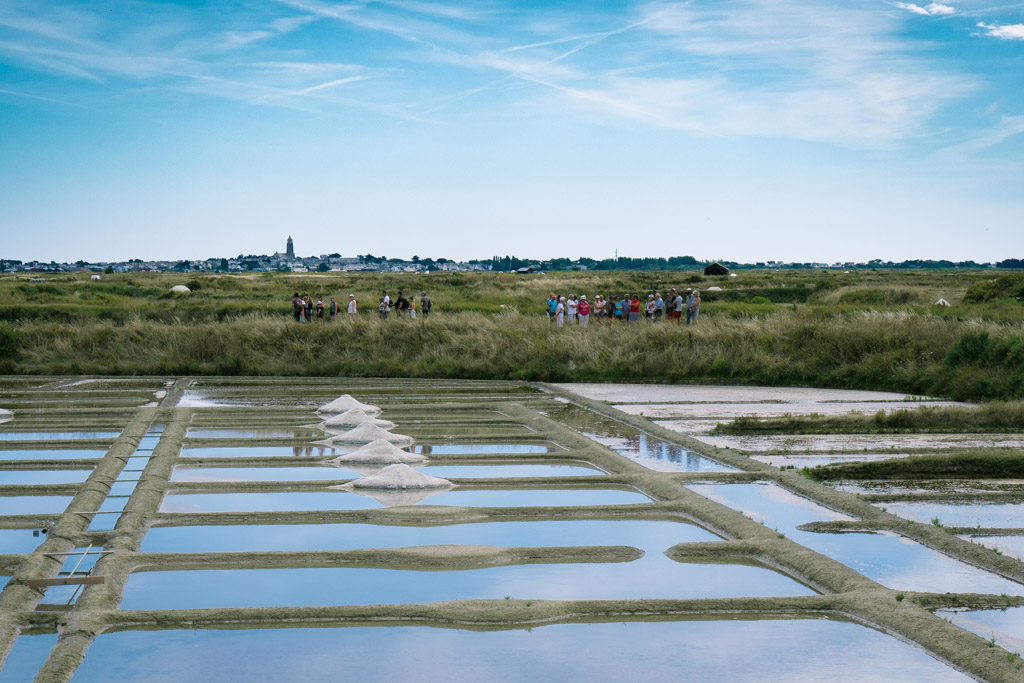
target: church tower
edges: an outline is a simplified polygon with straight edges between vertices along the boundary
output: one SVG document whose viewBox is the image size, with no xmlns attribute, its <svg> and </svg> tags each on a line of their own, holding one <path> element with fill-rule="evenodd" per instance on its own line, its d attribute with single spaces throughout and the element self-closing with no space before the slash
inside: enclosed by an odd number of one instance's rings
<svg viewBox="0 0 1024 683">
<path fill-rule="evenodd" d="M 289 259 L 294 259 L 295 255 L 293 241 L 292 237 L 289 235 L 287 239 L 285 256 Z"/>
</svg>

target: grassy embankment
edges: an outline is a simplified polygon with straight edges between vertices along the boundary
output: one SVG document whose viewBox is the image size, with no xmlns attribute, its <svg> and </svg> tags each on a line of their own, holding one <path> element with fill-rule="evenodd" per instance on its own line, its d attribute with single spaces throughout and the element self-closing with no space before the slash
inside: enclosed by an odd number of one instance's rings
<svg viewBox="0 0 1024 683">
<path fill-rule="evenodd" d="M 743 272 L 736 278 L 707 279 L 696 273 L 564 273 L 523 277 L 504 274 L 363 274 L 218 276 L 116 275 L 91 283 L 87 275 L 47 277 L 43 283 L 28 283 L 26 276 L 0 278 L 0 373 L 99 374 L 345 375 L 548 380 L 614 380 L 701 381 L 885 389 L 966 399 L 1024 399 L 1024 306 L 1005 296 L 971 299 L 977 288 L 992 288 L 992 272 L 758 272 Z M 641 293 L 670 286 L 701 287 L 705 302 L 699 324 L 689 329 L 671 323 L 627 325 L 608 323 L 587 328 L 551 328 L 540 310 L 547 293 Z M 352 290 L 359 298 L 361 317 L 323 326 L 294 324 L 287 302 L 293 292 L 333 293 L 340 302 Z M 378 320 L 374 308 L 380 289 L 430 292 L 436 308 L 428 321 Z M 170 285 L 191 282 L 198 291 L 184 297 L 167 294 Z M 930 305 L 940 295 L 956 305 L 949 308 Z"/>
<path fill-rule="evenodd" d="M 982 451 L 950 452 L 933 455 L 924 455 L 886 460 L 823 465 L 802 470 L 804 475 L 820 481 L 831 480 L 896 480 L 919 479 L 973 479 L 982 478 L 1005 479 L 1018 479 L 1024 477 L 1024 461 L 1018 449 L 986 449 Z"/>
<path fill-rule="evenodd" d="M 977 407 L 957 406 L 925 406 L 888 412 L 880 411 L 873 415 L 857 413 L 838 415 L 792 415 L 773 418 L 741 417 L 729 423 L 720 423 L 713 432 L 719 434 L 849 434 L 921 432 L 942 433 L 975 433 L 1024 432 L 1024 401 L 991 402 Z"/>
</svg>

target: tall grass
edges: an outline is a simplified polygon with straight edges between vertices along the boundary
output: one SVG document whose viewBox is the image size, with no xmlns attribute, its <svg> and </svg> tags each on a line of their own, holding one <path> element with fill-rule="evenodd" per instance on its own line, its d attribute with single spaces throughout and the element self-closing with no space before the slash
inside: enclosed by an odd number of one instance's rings
<svg viewBox="0 0 1024 683">
<path fill-rule="evenodd" d="M 353 322 L 346 319 L 322 326 L 296 323 L 289 318 L 255 313 L 218 322 L 158 322 L 139 317 L 120 323 L 98 320 L 64 323 L 33 321 L 0 324 L 0 372 L 60 374 L 161 374 L 382 376 L 543 380 L 602 380 L 705 381 L 893 390 L 966 399 L 1024 399 L 1024 325 L 1003 325 L 900 312 L 858 312 L 838 314 L 786 306 L 771 313 L 736 317 L 706 317 L 690 329 L 667 321 L 632 325 L 612 322 L 593 323 L 588 327 L 554 328 L 542 315 L 459 313 L 435 313 L 425 320 L 391 319 L 384 322 L 368 314 Z"/>
</svg>

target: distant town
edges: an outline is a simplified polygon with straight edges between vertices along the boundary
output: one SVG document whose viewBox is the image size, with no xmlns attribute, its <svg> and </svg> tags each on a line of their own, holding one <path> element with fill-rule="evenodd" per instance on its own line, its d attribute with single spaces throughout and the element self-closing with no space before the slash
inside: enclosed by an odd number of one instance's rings
<svg viewBox="0 0 1024 683">
<path fill-rule="evenodd" d="M 141 260 L 87 262 L 82 260 L 66 263 L 0 259 L 0 272 L 55 273 L 208 272 L 251 273 L 267 272 L 320 273 L 361 271 L 384 272 L 481 271 L 530 273 L 551 271 L 622 270 L 701 270 L 718 263 L 730 270 L 759 269 L 831 269 L 842 270 L 865 269 L 982 269 L 987 268 L 1024 269 L 1024 259 L 1010 259 L 989 263 L 971 261 L 923 260 L 887 261 L 876 259 L 865 262 L 793 262 L 771 261 L 744 263 L 725 260 L 704 261 L 688 256 L 634 258 L 620 257 L 603 259 L 581 258 L 530 259 L 511 256 L 494 256 L 490 258 L 459 261 L 443 258 L 390 258 L 368 254 L 346 257 L 338 253 L 322 254 L 318 256 L 296 256 L 292 239 L 289 235 L 284 251 L 268 255 L 243 255 L 192 260 Z"/>
</svg>

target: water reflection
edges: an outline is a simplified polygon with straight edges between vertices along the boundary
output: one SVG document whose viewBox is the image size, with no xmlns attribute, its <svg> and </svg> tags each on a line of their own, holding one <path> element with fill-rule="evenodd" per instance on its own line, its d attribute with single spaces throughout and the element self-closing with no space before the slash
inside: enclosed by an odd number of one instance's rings
<svg viewBox="0 0 1024 683">
<path fill-rule="evenodd" d="M 650 469 L 657 471 L 714 472 L 738 471 L 733 468 L 695 454 L 676 444 L 665 441 L 620 422 L 608 418 L 576 405 L 562 405 L 548 411 L 549 417 L 624 456 Z"/>
<path fill-rule="evenodd" d="M 347 453 L 346 449 L 309 445 L 302 446 L 246 446 L 224 447 L 186 447 L 181 450 L 180 456 L 184 458 L 230 458 L 234 457 L 247 458 L 278 457 L 303 456 L 328 458 Z"/>
<path fill-rule="evenodd" d="M 558 624 L 508 631 L 471 631 L 424 627 L 361 627 L 311 629 L 127 631 L 99 635 L 73 677 L 73 683 L 105 683 L 111 680 L 144 680 L 189 681 L 216 679 L 222 683 L 289 680 L 323 681 L 341 677 L 357 681 L 632 681 L 814 681 L 827 679 L 833 683 L 860 681 L 916 682 L 924 680 L 941 683 L 971 680 L 914 646 L 858 624 L 821 619 L 792 619 Z"/>
<path fill-rule="evenodd" d="M 796 530 L 798 525 L 813 521 L 850 520 L 849 516 L 830 510 L 773 484 L 754 483 L 750 484 L 692 485 L 687 488 L 741 512 L 773 529 L 777 529 L 796 542 L 842 563 L 889 588 L 922 591 L 1024 594 L 1024 586 L 959 561 L 893 533 L 856 533 L 822 534 Z"/>
<path fill-rule="evenodd" d="M 57 641 L 56 633 L 40 634 L 31 634 L 23 633 L 17 637 L 0 671 L 0 683 L 19 683 L 33 680 L 39 670 L 43 665 Z"/>
<path fill-rule="evenodd" d="M 1014 653 L 1024 653 L 1024 607 L 1010 607 L 1004 609 L 982 610 L 937 610 L 936 614 L 963 628 L 987 639 L 992 639 L 1000 646 Z"/>
</svg>

